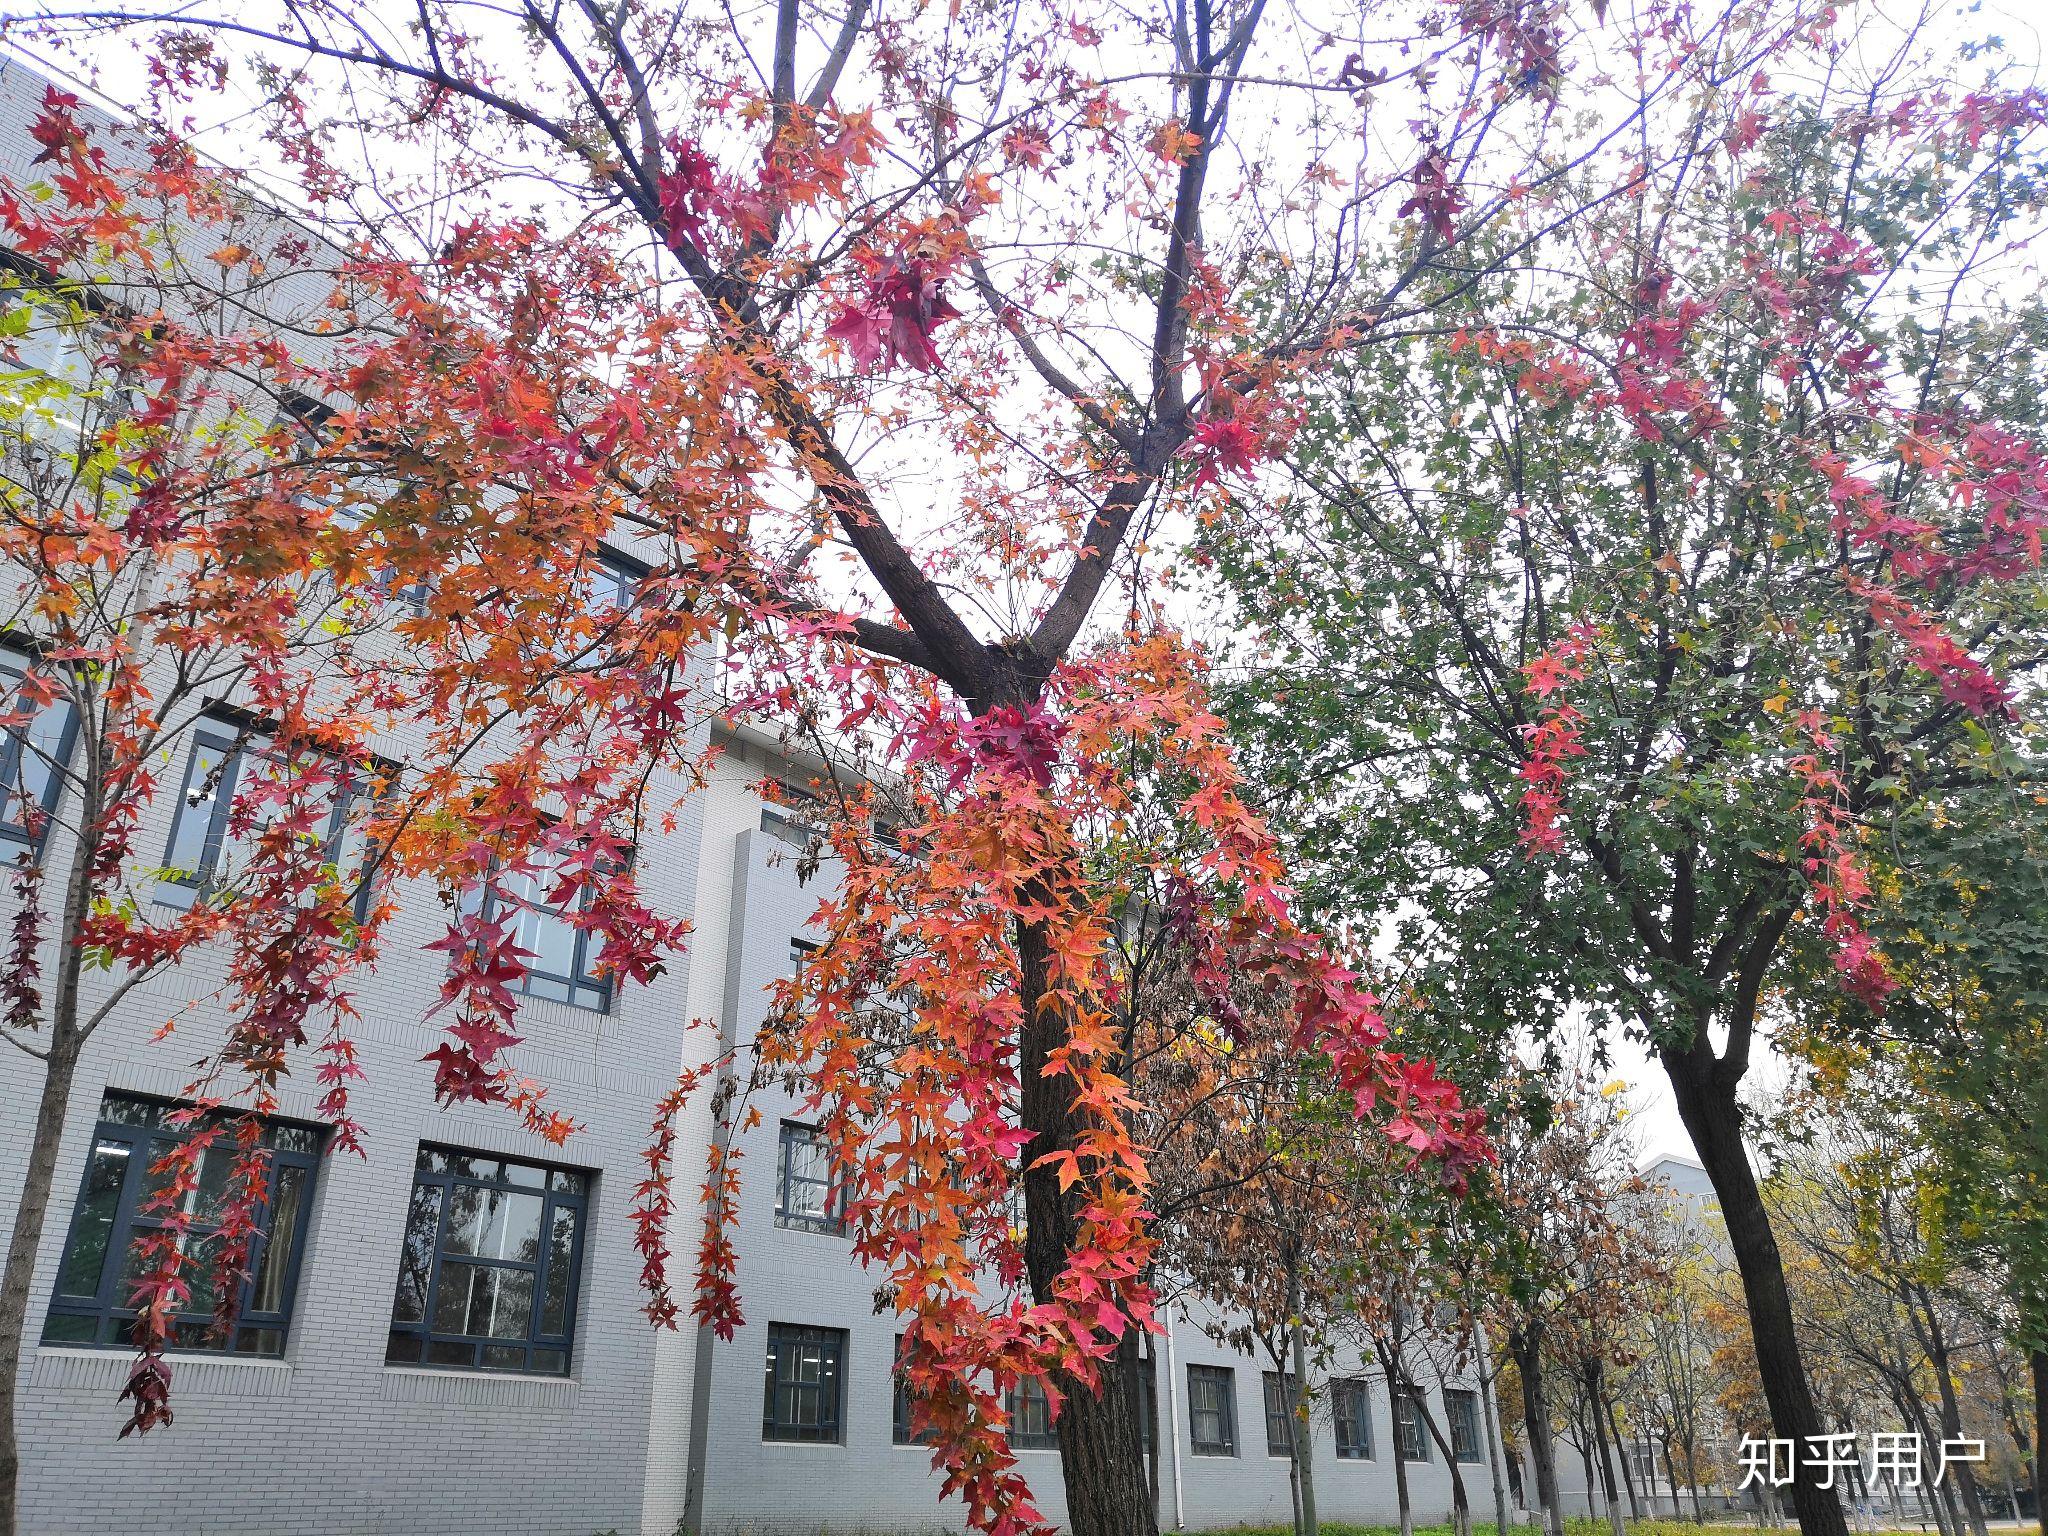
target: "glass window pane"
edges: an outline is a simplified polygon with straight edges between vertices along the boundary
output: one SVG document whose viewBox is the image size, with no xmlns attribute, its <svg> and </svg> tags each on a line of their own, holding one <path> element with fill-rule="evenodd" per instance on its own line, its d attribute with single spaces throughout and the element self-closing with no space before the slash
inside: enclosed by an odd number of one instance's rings
<svg viewBox="0 0 2048 1536">
<path fill-rule="evenodd" d="M 152 1127 L 160 1123 L 163 1107 L 156 1102 L 112 1093 L 103 1096 L 97 1117 L 103 1122 L 127 1126 Z"/>
<path fill-rule="evenodd" d="M 465 1341 L 437 1340 L 430 1341 L 426 1350 L 426 1363 L 436 1365 L 466 1367 L 473 1367 L 476 1360 L 476 1344 Z"/>
<path fill-rule="evenodd" d="M 567 1351 L 557 1348 L 535 1348 L 532 1352 L 531 1369 L 538 1373 L 567 1374 Z"/>
<path fill-rule="evenodd" d="M 386 1360 L 391 1363 L 415 1363 L 419 1361 L 424 1340 L 421 1335 L 393 1330 L 388 1337 Z"/>
<path fill-rule="evenodd" d="M 440 1223 L 443 1189 L 434 1185 L 417 1185 L 413 1190 L 401 1256 L 401 1265 L 393 1316 L 398 1322 L 421 1322 L 425 1320 L 427 1296 L 431 1279 L 434 1249 Z"/>
<path fill-rule="evenodd" d="M 285 1283 L 294 1249 L 307 1172 L 297 1165 L 287 1165 L 275 1171 L 266 1240 L 249 1301 L 250 1310 L 261 1313 L 282 1311 L 285 1303 Z"/>
<path fill-rule="evenodd" d="M 0 784 L 0 821 L 13 828 L 26 829 L 30 806 L 53 809 L 61 786 L 60 765 L 65 761 L 67 740 L 73 720 L 73 707 L 66 698 L 37 709 L 22 729 L 10 733 L 4 758 L 6 782 Z M 18 683 L 22 675 L 18 667 L 0 665 L 0 678 L 10 685 Z M 11 697 L 8 702 L 11 707 L 18 699 Z"/>
<path fill-rule="evenodd" d="M 285 1331 L 278 1319 L 290 1310 L 293 1258 L 317 1175 L 306 1163 L 273 1164 L 252 1272 L 219 1273 L 223 1244 L 217 1228 L 244 1152 L 231 1137 L 232 1117 L 207 1113 L 192 1124 L 173 1123 L 190 1109 L 110 1092 L 102 1098 L 100 1132 L 93 1145 L 56 1282 L 56 1294 L 72 1321 L 52 1321 L 53 1337 L 115 1346 L 128 1344 L 137 1288 L 158 1262 L 166 1212 L 148 1209 L 150 1195 L 178 1190 L 179 1208 L 191 1221 L 179 1238 L 183 1253 L 179 1275 L 187 1291 L 170 1333 L 178 1348 L 281 1354 Z M 258 1319 L 230 1329 L 215 1331 L 216 1301 Z M 178 1155 L 181 1137 L 205 1130 L 222 1138 L 185 1159 Z M 118 1270 L 109 1280 L 106 1263 L 118 1251 Z M 274 1132 L 258 1122 L 259 1143 Z M 149 1170 L 169 1159 L 174 1165 L 158 1174 Z M 235 1289 L 221 1296 L 223 1279 Z M 179 1170 L 190 1178 L 180 1191 Z"/>
<path fill-rule="evenodd" d="M 74 1343 L 89 1344 L 97 1342 L 99 1322 L 97 1317 L 72 1314 L 51 1313 L 46 1320 L 42 1338 L 44 1343 Z"/>
<path fill-rule="evenodd" d="M 461 1335 L 471 1333 L 470 1323 L 473 1308 L 480 1312 L 488 1306 L 488 1295 L 479 1306 L 475 1294 L 482 1272 L 477 1265 L 442 1262 L 435 1294 L 432 1327 L 436 1332 Z"/>
<path fill-rule="evenodd" d="M 487 1344 L 483 1346 L 481 1363 L 484 1369 L 515 1370 L 525 1370 L 527 1362 L 527 1353 L 525 1345 L 497 1344 Z"/>
<path fill-rule="evenodd" d="M 574 1208 L 558 1205 L 554 1210 L 549 1242 L 545 1290 L 539 1328 L 542 1334 L 557 1336 L 566 1332 L 574 1246 L 579 1216 Z"/>
<path fill-rule="evenodd" d="M 505 1339 L 527 1339 L 531 1327 L 534 1277 L 531 1271 L 468 1264 L 450 1260 L 443 1262 L 435 1301 L 433 1327 L 435 1332 Z"/>
<path fill-rule="evenodd" d="M 452 1193 L 450 1216 L 443 1245 L 448 1253 L 532 1263 L 538 1259 L 542 1200 L 541 1196 L 459 1184 Z"/>
<path fill-rule="evenodd" d="M 493 1280 L 491 1304 L 485 1331 L 490 1338 L 527 1340 L 532 1333 L 535 1277 L 530 1270 L 494 1269 L 489 1272 Z"/>
<path fill-rule="evenodd" d="M 194 882 L 207 873 L 207 846 L 220 794 L 231 791 L 230 775 L 221 772 L 226 748 L 207 737 L 195 738 L 183 793 L 178 802 L 170 843 L 165 856 L 166 868 Z"/>
<path fill-rule="evenodd" d="M 88 1164 L 85 1186 L 59 1277 L 58 1293 L 69 1296 L 92 1297 L 98 1294 L 121 1190 L 132 1159 L 131 1149 L 123 1142 L 104 1140 L 95 1145 Z"/>
</svg>

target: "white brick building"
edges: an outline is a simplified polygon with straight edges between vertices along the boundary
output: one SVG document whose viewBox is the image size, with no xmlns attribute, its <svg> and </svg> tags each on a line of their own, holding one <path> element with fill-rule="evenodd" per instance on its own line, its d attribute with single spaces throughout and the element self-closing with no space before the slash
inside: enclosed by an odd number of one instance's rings
<svg viewBox="0 0 2048 1536">
<path fill-rule="evenodd" d="M 652 1104 L 717 1041 L 684 1021 L 705 1018 L 742 1037 L 761 1019 L 767 982 L 785 973 L 819 892 L 802 886 L 757 788 L 783 767 L 770 741 L 729 736 L 710 783 L 638 866 L 650 906 L 695 921 L 693 948 L 656 981 L 590 1007 L 537 994 L 523 999 L 515 1064 L 586 1128 L 561 1152 L 546 1148 L 503 1112 L 436 1107 L 425 1052 L 444 961 L 423 947 L 443 930 L 431 892 L 401 890 L 378 968 L 359 985 L 360 1115 L 369 1157 L 319 1157 L 310 1083 L 285 1088 L 279 1170 L 296 1169 L 272 1269 L 260 1262 L 239 1350 L 176 1355 L 172 1427 L 118 1441 L 129 1352 L 117 1343 L 118 1261 L 132 1228 L 151 1117 L 182 1090 L 217 1021 L 189 1017 L 169 1043 L 150 1039 L 164 1017 L 214 989 L 203 957 L 131 996 L 91 1041 L 79 1074 L 32 1294 L 21 1393 L 25 1532 L 278 1536 L 289 1532 L 544 1536 L 676 1531 L 958 1528 L 923 1448 L 895 1443 L 891 1362 L 895 1322 L 878 1316 L 846 1241 L 777 1190 L 777 1143 L 797 1107 L 769 1104 L 749 1147 L 738 1278 L 748 1321 L 733 1341 L 655 1332 L 642 1316 L 629 1207 Z M 1159 1340 L 1161 1525 L 1200 1529 L 1288 1520 L 1287 1460 L 1268 1453 L 1260 1362 L 1219 1348 L 1184 1316 Z M 1396 1431 L 1385 1383 L 1362 1369 L 1364 1399 L 1347 1398 L 1343 1427 L 1326 1407 L 1316 1425 L 1317 1490 L 1325 1519 L 1392 1519 Z M 830 1433 L 784 1440 L 764 1378 L 771 1341 L 832 1356 Z M 0 1053 L 0 1219 L 11 1219 L 38 1091 L 26 1060 Z M 23 179 L 35 148 L 24 135 L 45 81 L 21 63 L 0 58 L 0 172 Z M 681 1227 L 712 1124 L 701 1094 L 678 1129 Z M 1450 1484 L 1434 1447 L 1408 1468 L 1419 1521 L 1445 1517 Z M 1489 1518 L 1492 1491 L 1477 1417 L 1462 1430 L 1474 1517 Z M 1056 1453 L 1020 1451 L 1048 1516 L 1063 1514 Z M 186 806 L 163 794 L 137 845 L 175 847 Z"/>
</svg>

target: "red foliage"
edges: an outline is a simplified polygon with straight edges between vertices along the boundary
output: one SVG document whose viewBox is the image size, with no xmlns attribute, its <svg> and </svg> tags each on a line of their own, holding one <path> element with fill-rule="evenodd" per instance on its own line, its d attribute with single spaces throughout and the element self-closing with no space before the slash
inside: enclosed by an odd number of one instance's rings
<svg viewBox="0 0 2048 1536">
<path fill-rule="evenodd" d="M 859 370 L 890 369 L 903 362 L 919 372 L 932 372 L 941 365 L 932 334 L 938 325 L 961 314 L 944 296 L 943 284 L 953 271 L 953 261 L 912 245 L 885 257 L 870 278 L 864 295 L 847 303 L 825 333 L 845 346 Z"/>
</svg>

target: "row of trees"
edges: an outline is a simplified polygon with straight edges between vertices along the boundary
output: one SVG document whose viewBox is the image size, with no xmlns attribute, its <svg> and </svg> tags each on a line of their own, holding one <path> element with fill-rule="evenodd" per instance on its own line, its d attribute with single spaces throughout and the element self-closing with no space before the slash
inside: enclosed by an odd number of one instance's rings
<svg viewBox="0 0 2048 1536">
<path fill-rule="evenodd" d="M 1743 1087 L 1772 1040 L 1830 1079 L 1863 1082 L 1897 1055 L 1922 1131 L 1927 1188 L 1961 1205 L 1951 1229 L 2003 1296 L 2010 1347 L 2035 1354 L 2040 1192 L 2029 1159 L 2042 1130 L 2030 1057 L 2042 1025 L 2041 901 L 2018 828 L 2038 821 L 2042 515 L 2038 302 L 2005 265 L 2039 222 L 2039 99 L 2028 89 L 1985 116 L 1987 81 L 1931 87 L 1927 38 L 1902 33 L 1881 49 L 1843 49 L 1796 111 L 1759 114 L 1741 90 L 1697 98 L 1681 150 L 1616 199 L 1469 281 L 1444 274 L 1434 324 L 1337 366 L 1306 408 L 1287 460 L 1293 482 L 1255 537 L 1209 537 L 1201 549 L 1248 629 L 1232 716 L 1322 910 L 1361 924 L 1399 959 L 1417 1006 L 1402 1035 L 1460 1061 L 1442 1018 L 1495 1043 L 1550 1040 L 1577 1028 L 1630 1036 L 1653 1052 L 1712 1186 L 1740 1290 L 1749 1427 L 1803 1443 L 1841 1423 L 1820 1381 L 1769 1146 Z M 1617 1361 L 1566 1355 L 1564 1396 L 1534 1396 L 1527 1421 L 1576 1423 L 1611 1512 L 1621 1496 L 1605 1443 Z M 1804 1475 L 1789 1490 L 1805 1531 L 1840 1530 L 1838 1492 Z M 1642 1413 L 1695 1420 L 1707 1396 L 1673 1387 Z M 1681 1347 L 1670 1335 L 1632 1343 L 1635 1370 Z M 1506 1089 L 1477 1062 L 1463 1080 L 1494 1105 Z"/>
<path fill-rule="evenodd" d="M 67 781 L 64 830 L 23 861 L 3 989 L 23 1047 L 47 1065 L 43 1112 L 0 1291 L 0 1378 L 18 1363 L 23 1311 L 67 1099 L 60 1068 L 137 977 L 221 944 L 237 957 L 212 1000 L 228 1021 L 194 1098 L 258 1110 L 310 1037 L 347 1126 L 347 974 L 374 961 L 385 904 L 360 907 L 310 825 L 338 773 L 357 776 L 378 865 L 447 897 L 447 1037 L 433 1047 L 442 1096 L 508 1102 L 544 1135 L 569 1135 L 515 1068 L 520 880 L 576 907 L 622 982 L 644 977 L 685 940 L 638 901 L 627 855 L 688 787 L 712 704 L 798 725 L 855 772 L 825 797 L 845 883 L 824 910 L 831 941 L 774 1027 L 744 1044 L 814 1086 L 860 1253 L 887 1273 L 938 1454 L 977 1526 L 1006 1534 L 1038 1519 L 1003 1438 L 1005 1388 L 1040 1378 L 1063 1406 L 1056 1420 L 1078 1536 L 1145 1536 L 1156 1524 L 1128 1362 L 1163 1290 L 1199 1282 L 1286 1364 L 1308 1413 L 1311 1351 L 1340 1328 L 1392 1379 L 1513 1369 L 1539 1488 L 1551 1481 L 1548 1403 L 1581 1392 L 1602 1481 L 1612 1491 L 1614 1374 L 1628 1369 L 1605 1319 L 1644 1309 L 1615 1203 L 1634 1198 L 1578 1078 L 1502 1068 L 1584 1012 L 1647 1038 L 1715 1182 L 1753 1333 L 1753 1364 L 1776 1433 L 1824 1429 L 1777 1235 L 1745 1147 L 1741 1087 L 1759 1032 L 1779 1011 L 1842 1053 L 1898 1037 L 1942 1083 L 1942 1029 L 1989 1027 L 1979 959 L 1908 986 L 1918 916 L 1890 938 L 1871 870 L 1952 805 L 2031 772 L 2020 714 L 2036 660 L 2043 470 L 2031 339 L 2039 318 L 1988 290 L 2038 214 L 2041 99 L 2007 88 L 1997 54 L 1940 59 L 1909 27 L 1873 49 L 1837 30 L 1833 7 L 1778 0 L 1720 6 L 1397 5 L 1384 14 L 1238 0 L 1159 14 L 1032 5 L 424 5 L 398 21 L 350 1 L 54 18 L 104 56 L 108 28 L 150 23 L 151 89 L 169 116 L 233 88 L 258 138 L 338 235 L 305 313 L 280 317 L 271 280 L 318 254 L 299 234 L 244 239 L 245 206 L 167 139 L 120 161 L 54 96 L 35 128 L 52 170 L 0 209 L 38 306 L 96 337 L 88 388 L 107 408 L 65 450 L 27 445 L 9 482 L 18 631 L 37 665 L 12 725 L 75 710 L 86 747 L 41 760 Z M 264 855 L 175 923 L 132 892 L 163 723 L 227 698 L 280 767 L 235 792 L 231 828 Z M 1225 701 L 1240 761 L 1212 704 L 1209 657 L 1163 619 L 1156 546 L 1180 527 L 1252 641 Z M 659 1108 L 637 1213 L 653 1317 L 682 1315 L 668 1272 L 676 1112 L 725 1063 L 696 1063 Z M 689 1310 L 729 1330 L 737 1169 L 714 1150 Z M 174 1230 L 152 1269 L 132 1395 L 136 1429 L 164 1422 L 162 1345 L 187 1292 Z M 626 600 L 593 616 L 586 599 L 602 540 L 641 543 L 653 570 Z M 2026 1202 L 1972 1216 L 2021 1274 Z M 873 836 L 883 786 L 919 858 L 888 856 Z M 1807 1536 L 1840 1536 L 1834 1496 L 1796 1490 Z M 10 1382 L 0 1379 L 0 1482 L 12 1497 Z M 2028 1125 L 1976 1145 L 1986 1167 L 2020 1155 Z M 1015 1279 L 1030 1305 L 990 1305 L 977 1277 Z M 1312 1469 L 1295 1461 L 1303 1524 L 1313 1524 Z"/>
</svg>

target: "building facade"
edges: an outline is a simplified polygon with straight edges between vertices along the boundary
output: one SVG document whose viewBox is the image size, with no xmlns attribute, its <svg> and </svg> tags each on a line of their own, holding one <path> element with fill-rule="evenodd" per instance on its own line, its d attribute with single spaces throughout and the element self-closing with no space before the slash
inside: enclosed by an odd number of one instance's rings
<svg viewBox="0 0 2048 1536">
<path fill-rule="evenodd" d="M 893 1319 L 879 1315 L 811 1159 L 798 1101 L 769 1102 L 749 1141 L 738 1277 L 747 1320 L 733 1340 L 653 1330 L 642 1315 L 630 1207 L 652 1106 L 685 1069 L 752 1030 L 805 935 L 821 886 L 800 882 L 785 820 L 762 798 L 761 784 L 790 770 L 771 739 L 721 730 L 716 768 L 676 821 L 640 850 L 641 887 L 651 907 L 695 922 L 693 946 L 651 984 L 618 990 L 591 974 L 570 925 L 536 901 L 526 945 L 543 954 L 521 1000 L 515 1065 L 583 1128 L 564 1149 L 548 1148 L 504 1112 L 436 1105 L 430 1065 L 445 916 L 432 890 L 399 888 L 377 966 L 356 987 L 364 1156 L 331 1155 L 310 1079 L 288 1079 L 271 1127 L 270 1233 L 253 1263 L 233 1341 L 174 1353 L 173 1425 L 121 1440 L 125 1256 L 146 1225 L 147 1165 L 173 1135 L 164 1120 L 221 1029 L 205 1010 L 222 977 L 202 954 L 122 999 L 81 1060 L 31 1295 L 20 1390 L 22 1529 L 37 1536 L 159 1532 L 193 1536 L 371 1533 L 584 1536 L 612 1532 L 958 1529 L 961 1510 L 941 1503 L 928 1448 L 907 1443 L 896 1413 Z M 1287 1520 L 1288 1459 L 1269 1416 L 1261 1362 L 1216 1345 L 1184 1309 L 1155 1342 L 1162 1524 L 1191 1530 Z M 1392 1519 L 1395 1457 L 1405 1444 L 1417 1519 L 1436 1521 L 1450 1508 L 1450 1478 L 1437 1450 L 1357 1361 L 1322 1397 L 1314 1433 L 1319 1500 L 1326 1519 Z M 164 849 L 164 868 L 197 870 L 223 846 L 221 821 L 247 740 L 202 725 L 184 738 L 136 846 Z M 1419 1383 L 1452 1431 L 1476 1513 L 1491 1508 L 1490 1405 L 1472 1383 Z M 0 1219 L 10 1219 L 30 1143 L 40 1078 L 17 1052 L 0 1053 Z M 28 180 L 45 78 L 19 60 L 0 59 L 0 173 Z M 1018 1405 L 1017 1447 L 1046 1514 L 1064 1515 L 1042 1402 Z M 676 1167 L 687 1188 L 714 1131 L 704 1094 L 678 1125 Z M 162 878 L 149 899 L 190 903 L 195 882 Z"/>
</svg>

